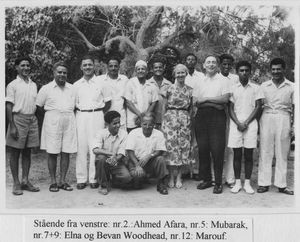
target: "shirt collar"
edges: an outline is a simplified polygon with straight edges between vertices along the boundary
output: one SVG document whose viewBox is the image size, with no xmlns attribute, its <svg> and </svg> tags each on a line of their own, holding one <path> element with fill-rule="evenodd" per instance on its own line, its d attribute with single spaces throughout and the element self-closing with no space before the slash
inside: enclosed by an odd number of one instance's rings
<svg viewBox="0 0 300 242">
<path fill-rule="evenodd" d="M 82 82 L 88 83 L 89 82 L 95 83 L 95 79 L 97 79 L 95 77 L 97 76 L 93 75 L 91 79 L 87 80 L 83 77 L 82 76 L 82 80 L 81 78 Z"/>
<path fill-rule="evenodd" d="M 284 77 L 284 81 L 277 87 L 280 88 L 286 85 L 290 85 L 290 82 L 285 78 Z M 276 86 L 273 81 L 272 78 L 268 84 L 267 83 L 268 86 L 272 85 Z"/>
<path fill-rule="evenodd" d="M 118 76 L 117 79 L 111 79 L 108 74 L 108 72 L 105 77 L 105 80 L 113 80 L 120 81 L 122 79 L 119 73 L 118 72 Z"/>
<path fill-rule="evenodd" d="M 26 82 L 25 79 L 21 78 L 21 76 L 19 75 L 17 75 L 17 79 L 22 81 Z M 31 83 L 32 81 L 29 76 L 28 78 L 28 83 Z"/>
<path fill-rule="evenodd" d="M 52 87 L 55 88 L 55 87 L 59 87 L 56 82 L 55 79 L 51 82 Z M 66 82 L 64 88 L 69 88 L 69 84 L 70 83 Z"/>
</svg>

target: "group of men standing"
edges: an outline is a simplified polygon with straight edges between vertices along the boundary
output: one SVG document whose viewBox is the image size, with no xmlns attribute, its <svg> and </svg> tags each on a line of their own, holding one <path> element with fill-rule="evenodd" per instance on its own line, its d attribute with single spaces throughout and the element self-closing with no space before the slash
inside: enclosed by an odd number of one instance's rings
<svg viewBox="0 0 300 242">
<path fill-rule="evenodd" d="M 172 83 L 164 78 L 164 62 L 159 59 L 151 61 L 153 77 L 147 81 L 148 65 L 143 61 L 138 61 L 135 66 L 136 76 L 129 80 L 126 76 L 119 74 L 120 60 L 114 56 L 107 60 L 107 74 L 96 77 L 93 56 L 84 56 L 80 64 L 83 77 L 73 84 L 67 82 L 68 67 L 62 61 L 53 65 L 54 80 L 42 87 L 38 93 L 36 84 L 30 80 L 30 58 L 24 57 L 16 60 L 15 65 L 18 72 L 18 77 L 7 86 L 6 105 L 9 128 L 7 134 L 7 145 L 10 149 L 9 156 L 10 165 L 14 182 L 13 195 L 22 195 L 24 190 L 38 193 L 39 189 L 28 181 L 30 165 L 30 149 L 39 145 L 38 125 L 35 113 L 45 113 L 42 130 L 40 147 L 48 152 L 48 165 L 51 181 L 49 189 L 52 193 L 62 189 L 68 191 L 74 190 L 66 181 L 71 153 L 76 153 L 76 171 L 77 189 L 84 189 L 89 184 L 91 189 L 99 188 L 99 192 L 106 195 L 113 185 L 124 188 L 141 188 L 143 181 L 147 179 L 147 174 L 152 174 L 158 177 L 157 191 L 162 194 L 168 194 L 167 185 L 168 173 L 163 155 L 166 150 L 164 136 L 160 130 L 164 101 L 159 91 Z M 245 165 L 245 181 L 244 188 L 247 193 L 254 193 L 250 181 L 253 164 L 252 154 L 257 142 L 258 122 L 259 114 L 263 105 L 263 112 L 260 122 L 260 156 L 257 192 L 267 192 L 271 183 L 273 154 L 276 158 L 275 179 L 274 184 L 280 192 L 290 195 L 294 193 L 287 188 L 286 179 L 288 154 L 289 150 L 294 87 L 284 76 L 285 64 L 281 58 L 274 59 L 270 64 L 272 79 L 259 86 L 250 82 L 251 66 L 246 60 L 236 64 L 237 76 L 230 73 L 234 60 L 230 55 L 222 55 L 219 59 L 215 56 L 208 56 L 203 65 L 206 74 L 196 71 L 197 57 L 193 54 L 188 54 L 183 61 L 189 71 L 184 83 L 193 88 L 194 114 L 194 130 L 199 152 L 199 160 L 198 189 L 206 189 L 214 185 L 214 193 L 222 193 L 222 179 L 225 147 L 228 139 L 228 150 L 225 165 L 225 178 L 233 193 L 239 192 L 242 187 L 240 176 L 242 153 L 244 147 Z M 20 182 L 18 172 L 18 160 L 22 152 L 22 181 Z M 60 178 L 57 183 L 56 176 L 57 158 L 60 153 Z M 214 180 L 212 177 L 211 162 L 214 168 Z M 218 73 L 218 63 L 220 59 L 220 73 Z"/>
</svg>

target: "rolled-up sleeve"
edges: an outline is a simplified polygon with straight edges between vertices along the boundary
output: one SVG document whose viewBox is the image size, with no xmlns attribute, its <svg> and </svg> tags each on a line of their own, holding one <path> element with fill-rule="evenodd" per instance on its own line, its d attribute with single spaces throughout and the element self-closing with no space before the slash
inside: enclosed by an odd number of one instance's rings
<svg viewBox="0 0 300 242">
<path fill-rule="evenodd" d="M 10 102 L 14 104 L 15 102 L 15 89 L 13 83 L 9 83 L 6 89 L 6 102 Z"/>
<path fill-rule="evenodd" d="M 165 140 L 164 136 L 162 132 L 159 132 L 157 136 L 157 140 L 155 149 L 158 150 L 163 151 L 167 151 L 166 147 Z"/>
</svg>

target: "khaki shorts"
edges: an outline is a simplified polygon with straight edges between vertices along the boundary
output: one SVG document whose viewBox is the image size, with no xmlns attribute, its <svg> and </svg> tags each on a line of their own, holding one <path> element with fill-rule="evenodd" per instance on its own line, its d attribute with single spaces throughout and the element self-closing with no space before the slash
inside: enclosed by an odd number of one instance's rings
<svg viewBox="0 0 300 242">
<path fill-rule="evenodd" d="M 41 138 L 41 149 L 45 150 L 50 154 L 58 154 L 62 152 L 67 153 L 73 153 L 77 152 L 77 142 L 76 125 L 75 116 L 73 112 L 68 113 L 68 112 L 51 111 L 47 111 L 45 114 L 44 122 L 43 124 Z"/>
<path fill-rule="evenodd" d="M 10 134 L 10 126 L 9 124 L 8 129 L 6 139 L 6 145 L 15 148 L 20 149 L 38 147 L 39 145 L 38 123 L 35 115 L 31 115 L 21 114 L 17 113 L 19 114 L 13 114 L 13 119 L 15 124 L 18 131 L 19 137 L 17 140 L 13 138 Z"/>
</svg>

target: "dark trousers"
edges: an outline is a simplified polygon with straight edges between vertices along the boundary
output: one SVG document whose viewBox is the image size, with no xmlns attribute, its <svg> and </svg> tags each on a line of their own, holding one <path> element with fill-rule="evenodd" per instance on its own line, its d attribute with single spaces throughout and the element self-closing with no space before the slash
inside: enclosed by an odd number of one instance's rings
<svg viewBox="0 0 300 242">
<path fill-rule="evenodd" d="M 132 178 L 126 165 L 126 161 L 124 159 L 115 166 L 113 166 L 107 163 L 106 160 L 108 157 L 104 155 L 97 155 L 95 162 L 96 168 L 96 179 L 100 186 L 105 187 L 109 186 L 111 179 L 112 178 L 115 185 L 121 188 L 124 187 L 131 182 Z"/>
<path fill-rule="evenodd" d="M 201 180 L 207 181 L 211 181 L 211 168 L 210 153 L 213 159 L 215 180 L 217 185 L 222 185 L 222 176 L 224 157 L 225 143 L 226 121 L 226 116 L 224 110 L 218 110 L 211 107 L 207 107 L 198 109 L 195 119 L 195 133 L 198 146 L 199 158 L 199 175 Z"/>
<path fill-rule="evenodd" d="M 145 165 L 143 168 L 146 174 L 148 174 L 152 177 L 154 177 L 160 179 L 160 180 L 164 178 L 168 175 L 168 170 L 166 166 L 166 162 L 164 157 L 162 156 L 158 156 L 158 157 L 150 159 Z M 134 167 L 133 162 L 129 161 L 129 169 L 133 169 Z"/>
</svg>

